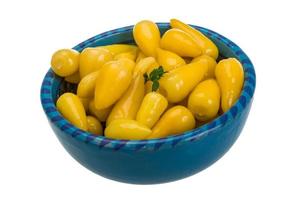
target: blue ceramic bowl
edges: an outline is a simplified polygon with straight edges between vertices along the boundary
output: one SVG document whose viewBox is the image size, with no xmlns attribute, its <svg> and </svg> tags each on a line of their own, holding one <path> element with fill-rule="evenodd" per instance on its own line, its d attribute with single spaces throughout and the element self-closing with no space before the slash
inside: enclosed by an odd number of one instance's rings
<svg viewBox="0 0 300 200">
<path fill-rule="evenodd" d="M 52 70 L 48 71 L 43 81 L 41 89 L 41 102 L 46 115 L 53 130 L 61 143 L 70 154 L 74 158 L 81 164 L 95 173 L 107 178 L 123 182 L 138 184 L 151 184 L 168 182 L 178 180 L 192 175 L 206 168 L 215 162 L 225 154 L 237 139 L 246 121 L 251 105 L 255 88 L 255 84 L 256 80 L 254 67 L 245 53 L 235 44 L 221 35 L 205 28 L 193 26 L 213 40 L 218 47 L 222 57 L 235 57 L 242 63 L 245 74 L 245 81 L 241 95 L 237 102 L 229 111 L 207 124 L 191 131 L 175 136 L 159 139 L 131 141 L 125 140 L 115 140 L 90 134 L 75 127 L 62 117 L 55 107 L 55 103 L 59 95 L 65 91 L 74 89 L 74 86 L 67 84 L 59 77 L 54 74 Z M 84 48 L 89 47 L 119 43 L 133 43 L 132 30 L 133 26 L 128 26 L 103 33 L 88 39 L 73 48 L 81 52 Z M 169 23 L 158 23 L 161 33 L 165 32 L 169 27 Z"/>
</svg>

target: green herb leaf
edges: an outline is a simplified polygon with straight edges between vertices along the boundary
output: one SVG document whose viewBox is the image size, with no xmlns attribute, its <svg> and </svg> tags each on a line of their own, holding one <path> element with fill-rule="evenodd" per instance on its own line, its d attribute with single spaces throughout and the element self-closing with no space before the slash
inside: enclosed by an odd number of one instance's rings
<svg viewBox="0 0 300 200">
<path fill-rule="evenodd" d="M 159 86 L 159 82 L 158 82 L 161 77 L 162 77 L 165 72 L 162 66 L 158 66 L 160 67 L 153 69 L 153 70 L 149 75 L 148 77 L 147 75 L 147 80 L 149 80 L 153 82 L 152 85 L 152 91 L 154 91 L 158 90 Z"/>
<path fill-rule="evenodd" d="M 157 81 L 153 81 L 152 86 L 152 90 L 153 92 L 158 90 L 159 86 L 159 82 Z"/>
<path fill-rule="evenodd" d="M 146 72 L 144 75 L 145 84 L 148 80 L 152 81 L 152 92 L 156 92 L 154 91 L 158 90 L 159 86 L 159 82 L 158 82 L 160 78 L 167 72 L 165 72 L 163 67 L 162 66 L 158 66 L 160 67 L 153 69 L 151 73 L 150 72 L 149 77 Z"/>
<path fill-rule="evenodd" d="M 163 75 L 164 73 L 163 67 L 161 66 L 157 68 L 156 68 L 150 73 L 149 77 L 151 81 L 159 80 Z"/>
</svg>

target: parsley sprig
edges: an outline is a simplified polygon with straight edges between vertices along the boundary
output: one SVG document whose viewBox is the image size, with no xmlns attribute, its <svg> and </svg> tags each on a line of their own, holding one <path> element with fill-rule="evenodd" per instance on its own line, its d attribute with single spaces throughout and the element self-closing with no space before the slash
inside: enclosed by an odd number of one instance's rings
<svg viewBox="0 0 300 200">
<path fill-rule="evenodd" d="M 149 75 L 149 77 L 147 73 L 143 74 L 145 82 L 150 81 L 152 81 L 152 91 L 157 91 L 159 87 L 159 79 L 164 75 L 162 74 L 166 73 L 161 65 L 160 67 L 153 69 L 153 70 Z"/>
</svg>

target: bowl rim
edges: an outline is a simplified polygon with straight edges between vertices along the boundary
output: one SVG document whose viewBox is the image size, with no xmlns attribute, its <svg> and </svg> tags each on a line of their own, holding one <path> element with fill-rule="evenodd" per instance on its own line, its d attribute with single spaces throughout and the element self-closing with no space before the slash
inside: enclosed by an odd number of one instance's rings
<svg viewBox="0 0 300 200">
<path fill-rule="evenodd" d="M 238 117 L 242 112 L 251 102 L 254 94 L 256 82 L 256 77 L 254 67 L 248 56 L 244 53 L 242 49 L 230 40 L 223 36 L 213 31 L 206 28 L 194 25 L 190 25 L 208 36 L 224 44 L 231 49 L 237 59 L 242 63 L 244 71 L 244 83 L 240 97 L 237 101 L 229 110 L 205 125 L 189 131 L 176 135 L 157 139 L 131 140 L 110 139 L 103 136 L 97 136 L 77 128 L 65 119 L 57 110 L 52 95 L 52 85 L 55 79 L 59 78 L 50 68 L 44 78 L 41 87 L 40 96 L 43 109 L 49 121 L 62 131 L 64 133 L 85 143 L 95 145 L 101 149 L 106 148 L 116 150 L 132 150 L 136 151 L 143 150 L 157 150 L 161 148 L 172 148 L 185 142 L 192 142 L 203 138 Z M 106 38 L 116 34 L 132 32 L 133 25 L 119 28 L 102 33 L 90 38 L 72 48 L 78 51 L 81 51 L 92 44 L 97 40 Z M 170 28 L 169 23 L 157 23 L 159 28 Z"/>
</svg>

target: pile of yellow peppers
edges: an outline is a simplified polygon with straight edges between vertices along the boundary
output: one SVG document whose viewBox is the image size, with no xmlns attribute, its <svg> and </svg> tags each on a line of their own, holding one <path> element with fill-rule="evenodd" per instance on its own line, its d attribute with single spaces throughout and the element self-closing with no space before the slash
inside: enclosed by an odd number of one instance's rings
<svg viewBox="0 0 300 200">
<path fill-rule="evenodd" d="M 161 138 L 191 130 L 213 119 L 221 113 L 225 112 L 238 100 L 244 81 L 244 72 L 241 64 L 236 58 L 229 58 L 216 62 L 219 52 L 215 44 L 201 32 L 178 20 L 170 19 L 171 28 L 165 32 L 162 36 L 156 24 L 147 20 L 140 21 L 133 27 L 133 35 L 136 45 L 118 44 L 87 48 L 80 53 L 71 49 L 61 49 L 53 54 L 51 62 L 52 70 L 67 81 L 78 85 L 76 94 L 66 92 L 59 97 L 56 103 L 58 111 L 75 126 L 96 135 L 104 135 L 109 138 L 135 140 Z"/>
</svg>

